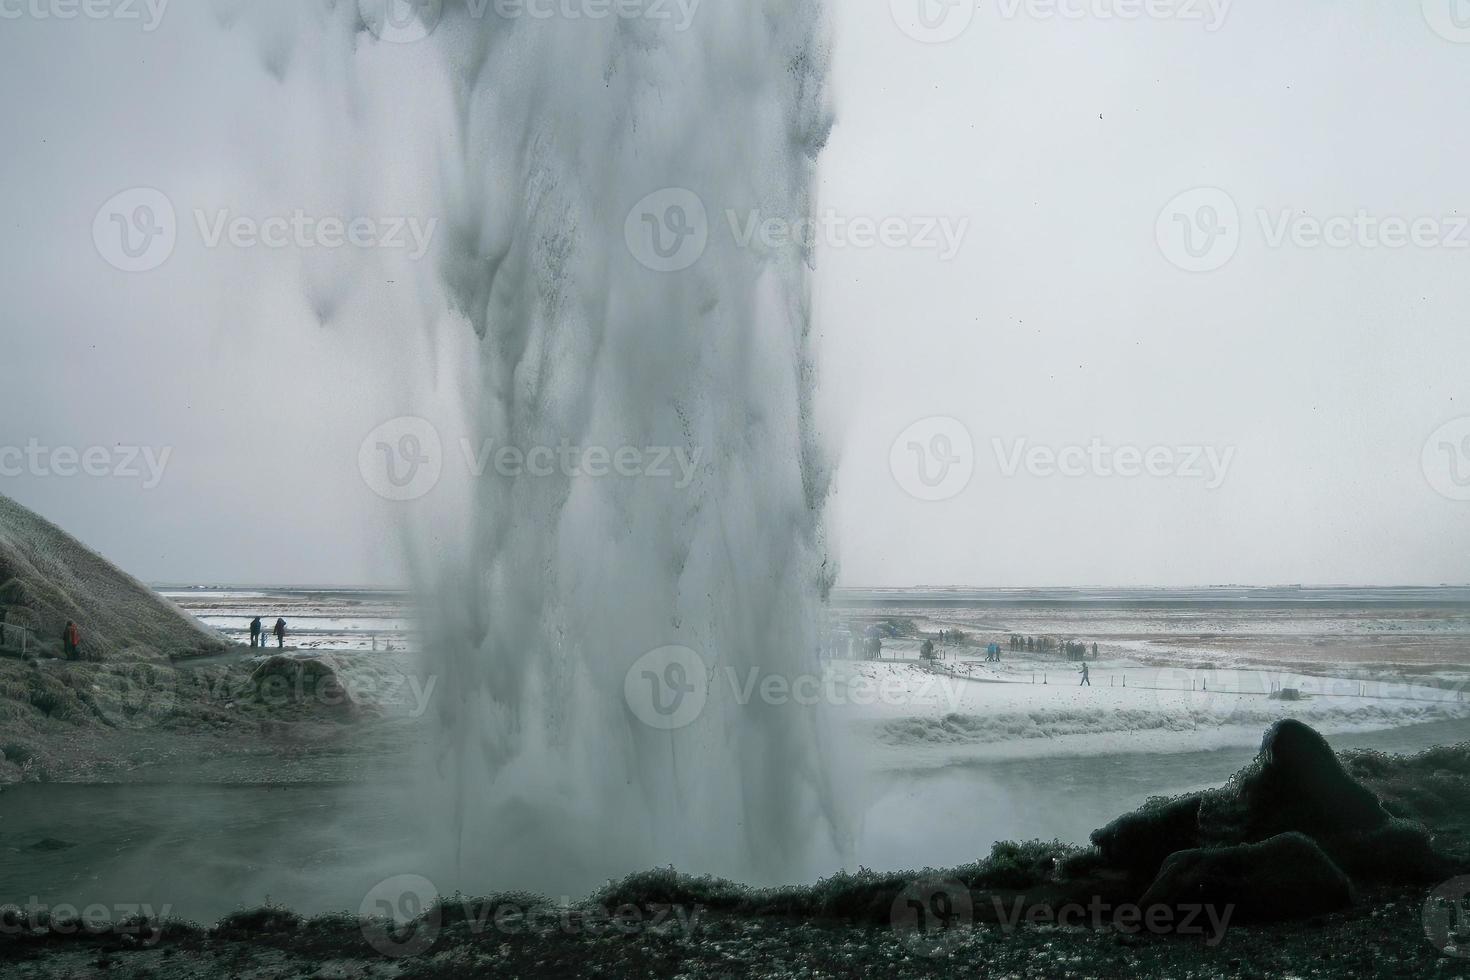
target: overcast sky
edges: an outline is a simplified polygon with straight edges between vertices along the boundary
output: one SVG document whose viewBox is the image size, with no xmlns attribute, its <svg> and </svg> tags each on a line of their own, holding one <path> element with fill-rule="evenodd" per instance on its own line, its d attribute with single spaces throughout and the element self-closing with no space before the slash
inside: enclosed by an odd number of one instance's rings
<svg viewBox="0 0 1470 980">
<path fill-rule="evenodd" d="M 841 459 L 830 515 L 845 585 L 973 584 L 1466 583 L 1470 569 L 1470 275 L 1465 179 L 1470 137 L 1459 102 L 1470 61 L 1470 33 L 1441 4 L 1155 2 L 1155 16 L 1103 17 L 1136 6 L 1089 0 L 1063 6 L 994 0 L 917 20 L 900 0 L 834 3 L 836 130 L 821 165 L 816 305 L 823 427 Z M 271 215 L 304 198 L 320 213 L 355 214 L 394 155 L 392 115 L 367 128 L 346 123 L 359 109 L 289 70 L 295 58 L 328 65 L 343 52 L 309 47 L 310 26 L 246 13 L 220 31 L 203 4 L 169 6 L 153 31 L 145 21 L 37 18 L 12 0 L 0 22 L 3 230 L 0 240 L 0 487 L 148 581 L 351 584 L 399 580 L 394 507 L 362 479 L 358 450 L 370 429 L 403 410 L 402 375 L 451 390 L 455 352 L 353 328 L 347 309 L 385 302 L 415 239 L 361 269 L 294 248 L 206 247 L 193 211 Z M 177 243 L 159 269 L 121 272 L 130 257 L 97 247 L 112 212 L 146 221 L 146 197 L 109 198 L 137 187 L 160 189 L 181 212 Z M 343 167 L 342 141 L 374 133 L 374 167 Z M 38 446 L 42 467 L 3 451 Z M 409 188 L 416 180 L 408 164 L 386 170 Z M 394 101 L 386 89 L 363 97 L 379 108 Z"/>
</svg>

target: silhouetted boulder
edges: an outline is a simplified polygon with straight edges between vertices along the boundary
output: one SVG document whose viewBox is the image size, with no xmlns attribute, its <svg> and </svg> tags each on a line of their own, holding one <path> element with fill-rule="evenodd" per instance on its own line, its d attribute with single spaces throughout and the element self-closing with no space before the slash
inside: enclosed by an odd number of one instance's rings
<svg viewBox="0 0 1470 980">
<path fill-rule="evenodd" d="M 1125 873 L 1135 882 L 1156 879 L 1151 894 L 1161 881 L 1175 891 L 1180 877 L 1203 875 L 1202 882 L 1254 874 L 1250 880 L 1268 889 L 1276 879 L 1251 871 L 1256 852 L 1239 848 L 1294 835 L 1310 842 L 1314 853 L 1310 859 L 1295 845 L 1276 844 L 1288 855 L 1295 853 L 1311 868 L 1319 854 L 1337 873 L 1365 881 L 1419 882 L 1442 878 L 1446 868 L 1421 825 L 1392 818 L 1375 795 L 1347 772 L 1321 734 L 1297 720 L 1282 720 L 1268 729 L 1256 760 L 1222 788 L 1168 800 L 1155 800 L 1093 832 L 1092 839 L 1105 866 Z M 1191 854 L 1188 862 L 1165 874 L 1182 852 Z M 1257 895 L 1263 918 L 1271 918 L 1269 901 Z M 1219 870 L 1204 854 L 1221 854 Z M 1290 888 L 1283 901 L 1295 908 Z"/>
<path fill-rule="evenodd" d="M 1247 824 L 1243 829 L 1248 839 L 1259 839 L 1286 831 L 1299 831 L 1314 836 L 1366 833 L 1383 827 L 1391 818 L 1375 795 L 1347 773 L 1324 738 L 1314 729 L 1292 718 L 1276 722 L 1265 734 L 1255 770 L 1244 773 L 1239 780 L 1238 796 L 1246 811 Z"/>
<path fill-rule="evenodd" d="M 1166 858 L 1174 852 L 1200 846 L 1199 815 L 1203 794 L 1197 793 L 1171 800 L 1159 799 L 1150 800 L 1138 810 L 1121 816 L 1091 834 L 1092 843 L 1097 846 L 1108 865 L 1127 870 L 1131 877 L 1150 879 L 1156 874 Z"/>
<path fill-rule="evenodd" d="M 1422 826 L 1406 820 L 1392 819 L 1374 830 L 1353 834 L 1322 835 L 1316 839 L 1325 851 L 1354 879 L 1382 882 L 1414 883 L 1438 881 L 1450 874 L 1443 857 L 1435 852 L 1426 829 Z"/>
<path fill-rule="evenodd" d="M 1179 851 L 1169 857 L 1139 903 L 1145 909 L 1157 905 L 1173 907 L 1210 905 L 1222 910 L 1232 906 L 1234 921 L 1277 921 L 1338 911 L 1351 905 L 1351 886 L 1347 876 L 1311 838 L 1299 833 L 1284 833 L 1258 843 Z"/>
</svg>

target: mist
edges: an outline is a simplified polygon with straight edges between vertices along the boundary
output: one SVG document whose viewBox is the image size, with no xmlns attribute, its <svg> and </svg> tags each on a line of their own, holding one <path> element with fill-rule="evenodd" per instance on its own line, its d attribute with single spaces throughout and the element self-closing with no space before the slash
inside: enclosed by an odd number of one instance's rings
<svg viewBox="0 0 1470 980">
<path fill-rule="evenodd" d="M 905 223 L 896 245 L 858 245 L 828 224 L 812 248 L 815 419 L 836 460 L 831 535 L 843 585 L 1282 582 L 1427 583 L 1464 581 L 1462 502 L 1436 493 L 1419 460 L 1438 427 L 1463 417 L 1465 336 L 1459 322 L 1456 148 L 1465 138 L 1422 93 L 1452 90 L 1464 55 L 1415 9 L 1312 4 L 1278 14 L 1230 4 L 1222 20 L 1064 18 L 983 6 L 960 35 L 942 44 L 916 42 L 885 9 L 834 8 L 831 87 L 840 110 L 820 167 L 813 214 Z M 442 392 L 447 467 L 464 475 L 457 406 L 467 358 L 446 336 L 377 326 L 422 307 L 414 248 L 209 247 L 198 221 L 295 215 L 434 219 L 440 168 L 391 136 L 453 127 L 456 107 L 425 46 L 323 30 L 329 6 L 169 4 L 158 21 L 9 19 L 0 35 L 8 102 L 9 151 L 0 163 L 10 198 L 0 283 L 6 302 L 5 446 L 172 448 L 163 479 L 56 478 L 24 465 L 3 477 L 7 490 L 148 580 L 408 584 L 394 506 L 364 485 L 357 454 L 374 428 L 409 411 L 401 391 Z M 1207 447 L 1236 453 L 1225 480 L 1004 475 L 1000 462 L 1020 439 L 1058 452 L 1099 439 L 1111 447 Z M 179 213 L 178 240 L 167 263 L 145 273 L 122 273 L 97 253 L 92 222 L 112 196 L 139 186 L 165 192 Z M 936 504 L 907 494 L 890 467 L 892 444 L 913 423 L 936 416 L 961 420 L 974 444 L 974 475 L 964 492 Z M 1172 264 L 1157 244 L 1157 218 L 1174 197 L 1200 186 L 1226 190 L 1242 218 L 1238 248 L 1221 268 L 1191 273 Z M 1358 214 L 1442 220 L 1443 247 L 1272 246 L 1283 212 L 1323 221 Z M 725 242 L 750 225 L 714 209 L 710 227 Z M 915 244 L 928 220 L 939 248 Z M 965 229 L 951 250 L 939 228 Z"/>
</svg>

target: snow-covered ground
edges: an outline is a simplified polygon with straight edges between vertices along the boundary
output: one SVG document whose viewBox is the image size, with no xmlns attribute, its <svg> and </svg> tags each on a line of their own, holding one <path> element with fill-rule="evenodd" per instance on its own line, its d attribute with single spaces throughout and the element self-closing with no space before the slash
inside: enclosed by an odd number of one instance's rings
<svg viewBox="0 0 1470 980">
<path fill-rule="evenodd" d="M 268 631 L 278 617 L 287 619 L 289 646 L 305 651 L 391 652 L 416 649 L 417 639 L 409 608 L 411 602 L 405 594 L 386 590 L 231 589 L 199 588 L 162 588 L 159 593 L 235 643 L 248 644 L 250 620 L 260 615 Z"/>
<path fill-rule="evenodd" d="M 1071 755 L 1178 752 L 1257 744 L 1265 727 L 1283 717 L 1296 717 L 1330 734 L 1374 731 L 1469 717 L 1470 611 L 1437 592 L 1412 605 L 1384 601 L 1379 589 L 1348 597 L 1336 590 L 1326 607 L 1201 605 L 1191 593 L 1162 592 L 1147 609 L 1112 602 L 913 610 L 898 613 L 931 637 L 943 629 L 963 629 L 971 636 L 968 645 L 940 645 L 941 660 L 931 664 L 919 661 L 920 638 L 885 639 L 882 661 L 825 660 L 827 698 L 865 768 L 922 771 L 978 760 Z M 361 688 L 364 702 L 405 700 L 412 714 L 422 707 L 406 678 L 418 680 L 412 659 L 417 639 L 407 595 L 391 591 L 177 588 L 163 594 L 241 644 L 251 616 L 288 619 L 290 645 L 305 653 L 333 652 L 340 676 Z M 1087 661 L 1091 686 L 1081 686 L 1078 666 L 1055 655 L 1017 653 L 1006 648 L 1009 632 L 1098 642 L 1100 659 Z M 834 625 L 854 632 L 893 613 L 869 607 L 834 613 Z M 984 644 L 996 639 L 1003 646 L 1000 664 L 984 663 Z M 1272 698 L 1282 688 L 1300 691 L 1299 701 Z"/>
<path fill-rule="evenodd" d="M 1369 681 L 1265 668 L 1225 669 L 1155 666 L 1118 658 L 1087 661 L 1091 685 L 1082 686 L 1079 664 L 1003 651 L 1001 664 L 983 663 L 983 649 L 950 650 L 947 659 L 931 664 L 919 662 L 915 642 L 889 641 L 882 661 L 830 660 L 835 709 L 873 767 L 906 770 L 936 768 L 979 759 L 1055 755 L 1178 752 L 1258 743 L 1264 728 L 1282 717 L 1296 717 L 1327 733 L 1358 732 L 1470 717 L 1470 703 L 1457 687 L 1434 686 L 1424 678 Z M 1296 689 L 1299 700 L 1271 696 L 1283 689 Z"/>
</svg>

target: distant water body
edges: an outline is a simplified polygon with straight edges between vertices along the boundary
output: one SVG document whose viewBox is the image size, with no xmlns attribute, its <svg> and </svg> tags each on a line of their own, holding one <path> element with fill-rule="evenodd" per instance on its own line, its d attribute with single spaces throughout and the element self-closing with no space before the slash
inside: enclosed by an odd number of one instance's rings
<svg viewBox="0 0 1470 980">
<path fill-rule="evenodd" d="M 1223 606 L 1239 608 L 1328 607 L 1470 607 L 1470 586 L 1241 586 L 1232 585 L 1188 588 L 1141 587 L 1011 588 L 925 587 L 903 588 L 841 588 L 833 591 L 833 606 L 929 606 L 950 605 L 963 607 L 1048 605 L 1123 608 L 1166 606 Z"/>
</svg>

